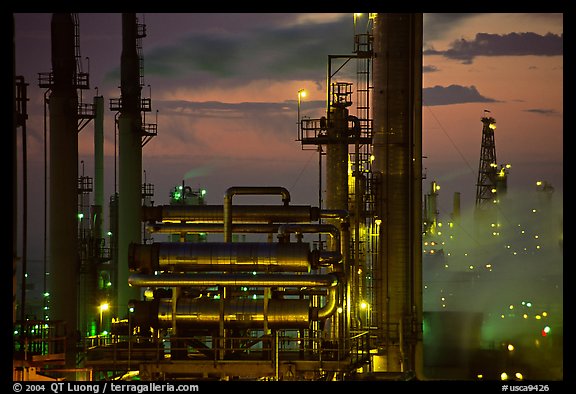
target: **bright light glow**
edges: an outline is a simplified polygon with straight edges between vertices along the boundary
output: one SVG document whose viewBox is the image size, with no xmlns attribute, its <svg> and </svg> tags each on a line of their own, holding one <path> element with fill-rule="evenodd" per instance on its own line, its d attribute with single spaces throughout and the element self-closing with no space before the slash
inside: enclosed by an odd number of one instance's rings
<svg viewBox="0 0 576 394">
<path fill-rule="evenodd" d="M 104 303 L 99 306 L 100 311 L 107 311 L 109 309 L 109 305 L 108 303 Z"/>
<path fill-rule="evenodd" d="M 519 380 L 523 380 L 523 376 L 520 372 L 516 372 L 515 375 L 516 379 Z"/>
<path fill-rule="evenodd" d="M 512 344 L 508 344 L 507 349 L 509 350 L 507 351 L 512 351 L 514 350 L 514 346 Z"/>
<path fill-rule="evenodd" d="M 360 305 L 360 308 L 363 310 L 367 309 L 368 305 L 365 301 L 362 301 Z"/>
<path fill-rule="evenodd" d="M 500 376 L 501 380 L 507 380 L 508 378 L 508 376 L 506 372 L 502 372 Z"/>
</svg>

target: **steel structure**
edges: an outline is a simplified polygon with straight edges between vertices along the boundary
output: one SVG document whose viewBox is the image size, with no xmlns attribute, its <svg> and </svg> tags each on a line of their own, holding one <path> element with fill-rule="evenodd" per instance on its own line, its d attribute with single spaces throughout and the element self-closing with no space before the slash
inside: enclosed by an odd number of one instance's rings
<svg viewBox="0 0 576 394">
<path fill-rule="evenodd" d="M 147 125 L 141 114 L 151 111 L 151 100 L 141 98 L 143 61 L 140 41 L 147 33 L 134 14 L 122 14 L 121 98 L 110 100 L 110 109 L 116 112 L 119 141 L 119 193 L 115 192 L 110 201 L 110 263 L 90 272 L 90 278 L 105 273 L 114 291 L 98 293 L 112 299 L 110 334 L 86 338 L 81 364 L 71 349 L 76 342 L 67 332 L 67 366 L 89 368 L 94 379 L 102 379 L 137 370 L 141 379 L 180 379 L 343 380 L 363 378 L 410 379 L 420 375 L 422 335 L 421 264 L 421 128 L 422 14 L 372 14 L 366 21 L 366 32 L 356 33 L 358 22 L 355 16 L 354 53 L 328 56 L 326 115 L 318 119 L 299 118 L 298 139 L 304 148 L 314 146 L 325 160 L 326 194 L 317 207 L 292 205 L 289 190 L 281 186 L 232 186 L 227 189 L 221 205 L 173 203 L 156 207 L 149 201 L 153 192 L 142 179 L 142 148 L 156 133 L 156 125 Z M 74 38 L 78 35 L 69 14 L 58 15 L 55 60 L 50 112 L 54 130 L 65 128 L 72 137 L 61 138 L 53 151 L 77 163 L 77 134 L 80 115 L 72 118 L 59 112 L 58 93 L 67 101 L 77 100 L 75 81 L 82 73 L 74 73 Z M 52 173 L 56 181 L 68 174 L 60 183 L 67 198 L 53 198 L 51 230 L 57 261 L 76 262 L 77 223 L 55 221 L 57 208 L 68 213 L 77 208 L 77 168 Z M 54 316 L 69 322 L 77 321 L 76 308 L 68 308 L 65 300 L 79 299 L 76 287 L 70 286 L 53 296 Z M 276 205 L 237 205 L 233 200 L 236 195 L 276 195 L 281 201 Z M 356 101 L 352 82 L 338 73 L 354 62 L 356 67 Z M 237 234 L 267 234 L 265 242 L 238 242 Z M 59 270 L 60 281 L 74 281 L 69 262 Z M 217 232 L 223 237 L 223 242 L 208 242 L 206 238 L 189 236 Z M 145 234 L 172 234 L 171 242 L 156 242 Z M 92 189 L 82 176 L 80 192 L 83 202 Z M 102 315 L 105 303 L 100 306 L 99 333 L 105 328 Z M 98 224 L 90 236 L 96 241 L 102 237 Z M 69 241 L 58 256 L 57 242 Z M 306 241 L 308 235 L 319 237 L 317 245 Z M 101 192 L 97 193 L 97 207 L 102 203 Z M 77 326 L 88 332 L 86 322 Z"/>
</svg>

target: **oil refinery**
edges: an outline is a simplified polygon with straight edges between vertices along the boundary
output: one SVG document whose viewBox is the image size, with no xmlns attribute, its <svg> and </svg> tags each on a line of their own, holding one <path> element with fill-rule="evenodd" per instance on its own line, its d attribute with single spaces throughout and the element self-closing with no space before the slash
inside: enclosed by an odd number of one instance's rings
<svg viewBox="0 0 576 394">
<path fill-rule="evenodd" d="M 50 130 L 49 149 L 49 269 L 45 272 L 47 291 L 36 307 L 26 297 L 26 256 L 16 250 L 18 231 L 13 231 L 13 380 L 143 380 L 254 381 L 563 380 L 563 281 L 562 208 L 558 209 L 553 186 L 542 179 L 520 205 L 506 184 L 513 167 L 496 163 L 495 119 L 487 111 L 479 121 L 478 136 L 482 138 L 480 159 L 474 212 L 461 211 L 459 194 L 453 195 L 453 212 L 440 211 L 441 184 L 426 179 L 422 162 L 422 90 L 423 14 L 370 13 L 365 31 L 354 31 L 354 50 L 349 54 L 327 55 L 326 112 L 317 118 L 301 117 L 299 104 L 295 149 L 316 150 L 321 168 L 318 201 L 295 205 L 287 185 L 228 185 L 220 200 L 183 181 L 164 193 L 171 196 L 167 205 L 154 205 L 155 186 L 143 177 L 143 152 L 151 141 L 162 136 L 157 123 L 149 121 L 153 106 L 152 97 L 143 95 L 144 63 L 142 45 L 148 30 L 134 13 L 122 13 L 122 50 L 120 62 L 120 97 L 107 99 L 97 94 L 91 102 L 83 102 L 90 76 L 81 63 L 78 14 L 56 13 L 51 16 L 52 71 L 39 70 L 37 86 L 46 91 L 46 122 Z M 114 112 L 118 189 L 112 196 L 104 196 L 104 132 L 104 111 Z M 28 83 L 14 70 L 14 135 L 26 129 Z M 91 124 L 94 134 L 94 174 L 79 173 L 78 133 Z M 544 262 L 537 278 L 530 282 L 521 274 L 528 260 Z M 246 204 L 238 196 L 266 196 L 271 203 Z M 525 293 L 505 289 L 515 278 L 527 284 Z M 14 195 L 13 228 L 22 209 Z M 352 77 L 341 70 L 346 66 L 356 71 Z"/>
</svg>

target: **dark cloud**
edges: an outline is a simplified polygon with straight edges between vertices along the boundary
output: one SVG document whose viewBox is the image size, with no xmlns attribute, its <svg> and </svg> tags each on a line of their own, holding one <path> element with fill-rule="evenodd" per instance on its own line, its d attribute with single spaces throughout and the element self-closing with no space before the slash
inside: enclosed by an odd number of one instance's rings
<svg viewBox="0 0 576 394">
<path fill-rule="evenodd" d="M 463 24 L 471 18 L 478 16 L 481 14 L 473 13 L 425 13 L 423 16 L 423 29 L 425 40 L 434 40 L 442 37 L 446 32 L 448 27 L 452 28 Z"/>
<path fill-rule="evenodd" d="M 527 55 L 544 56 L 561 56 L 563 53 L 563 34 L 558 35 L 550 33 L 543 35 L 531 32 L 524 33 L 511 33 L 502 35 L 498 34 L 482 33 L 477 33 L 474 40 L 459 39 L 453 42 L 448 50 L 442 51 L 430 49 L 424 51 L 424 55 L 442 55 L 451 59 L 460 60 L 466 64 L 472 63 L 473 59 L 478 56 L 523 56 Z"/>
<path fill-rule="evenodd" d="M 424 73 L 429 72 L 435 72 L 440 70 L 435 66 L 431 65 L 426 65 L 428 66 L 423 66 L 423 68 L 422 70 Z"/>
<path fill-rule="evenodd" d="M 252 117 L 257 114 L 270 116 L 276 114 L 286 114 L 292 117 L 297 108 L 297 102 L 292 100 L 281 102 L 252 102 L 230 103 L 215 101 L 199 102 L 180 100 L 158 100 L 156 104 L 162 113 L 169 113 L 173 115 L 181 115 L 185 116 L 192 115 L 196 117 L 234 118 L 247 117 Z M 325 101 L 315 100 L 317 101 L 306 101 L 306 109 L 325 108 Z"/>
<path fill-rule="evenodd" d="M 199 87 L 216 83 L 216 79 L 223 79 L 228 86 L 259 79 L 288 80 L 299 79 L 324 80 L 327 57 L 318 55 L 324 53 L 351 53 L 353 38 L 351 32 L 352 23 L 349 19 L 343 18 L 332 22 L 283 26 L 258 25 L 238 31 L 219 30 L 207 32 L 194 32 L 172 44 L 158 46 L 144 53 L 146 75 L 152 78 L 160 77 L 165 81 L 180 79 L 185 77 Z M 117 78 L 119 69 L 110 72 L 109 77 Z"/>
<path fill-rule="evenodd" d="M 558 111 L 550 109 L 532 108 L 534 109 L 527 109 L 523 111 L 533 113 L 540 114 L 550 116 L 559 114 Z"/>
<path fill-rule="evenodd" d="M 423 88 L 423 105 L 430 106 L 445 105 L 478 102 L 498 102 L 496 100 L 482 96 L 477 90 L 475 86 L 471 86 L 467 87 L 453 84 L 447 87 L 439 86 L 439 85 L 429 88 Z"/>
</svg>

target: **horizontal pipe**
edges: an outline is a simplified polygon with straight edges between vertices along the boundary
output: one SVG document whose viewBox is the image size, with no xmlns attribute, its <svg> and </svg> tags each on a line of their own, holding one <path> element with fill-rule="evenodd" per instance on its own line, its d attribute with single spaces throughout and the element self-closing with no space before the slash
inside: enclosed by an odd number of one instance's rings
<svg viewBox="0 0 576 394">
<path fill-rule="evenodd" d="M 176 308 L 172 309 L 172 299 L 162 299 L 150 301 L 134 301 L 130 304 L 133 308 L 133 324 L 167 328 L 175 322 L 179 328 L 217 328 L 222 321 L 227 328 L 260 328 L 266 326 L 273 329 L 309 328 L 310 321 L 325 320 L 334 314 L 337 310 L 337 303 L 338 285 L 328 286 L 328 293 L 326 304 L 321 308 L 309 306 L 310 299 L 267 299 L 267 308 L 265 308 L 263 299 L 239 298 L 221 300 L 207 297 L 192 298 L 188 297 L 180 297 L 176 302 Z"/>
<path fill-rule="evenodd" d="M 182 274 L 164 273 L 157 275 L 131 274 L 128 281 L 131 286 L 170 287 L 185 287 L 198 286 L 202 287 L 221 286 L 286 287 L 332 287 L 338 285 L 338 280 L 336 276 L 332 274 L 281 274 L 277 273 L 242 274 L 238 273 L 234 274 L 210 273 L 184 273 Z"/>
<path fill-rule="evenodd" d="M 349 213 L 347 210 L 333 209 L 322 209 L 324 210 L 320 210 L 319 214 L 320 218 L 333 219 L 340 219 L 346 221 L 350 220 L 349 219 Z"/>
<path fill-rule="evenodd" d="M 146 230 L 151 233 L 163 233 L 167 234 L 186 233 L 221 233 L 224 231 L 223 224 L 217 223 L 155 223 L 146 225 Z M 270 234 L 277 233 L 281 224 L 240 223 L 242 224 L 232 224 L 232 231 L 235 233 L 261 233 Z"/>
<path fill-rule="evenodd" d="M 318 221 L 320 217 L 320 209 L 316 207 L 301 205 L 235 205 L 232 214 L 232 219 L 234 224 L 243 223 L 306 223 Z M 159 222 L 166 221 L 198 223 L 224 223 L 224 209 L 223 205 L 161 205 L 157 206 L 142 206 L 142 221 L 147 222 Z"/>
<path fill-rule="evenodd" d="M 131 243 L 129 249 L 129 270 L 144 273 L 151 273 L 155 271 L 177 271 L 181 272 L 214 271 L 283 272 L 287 271 L 296 272 L 307 272 L 318 265 L 318 255 L 310 251 L 308 243 L 289 243 L 247 242 L 235 243 L 225 242 L 197 243 L 181 242 L 175 243 L 162 242 L 150 244 L 143 244 Z"/>
<path fill-rule="evenodd" d="M 224 196 L 225 200 L 230 199 L 235 195 L 282 195 L 282 200 L 284 205 L 288 205 L 290 201 L 290 194 L 288 190 L 284 187 L 268 186 L 234 186 L 227 189 Z"/>
<path fill-rule="evenodd" d="M 302 299 L 269 299 L 266 313 L 263 299 L 227 299 L 223 300 L 206 298 L 195 298 L 181 297 L 177 301 L 174 319 L 171 299 L 165 299 L 158 303 L 157 320 L 158 325 L 167 328 L 171 326 L 174 320 L 179 328 L 218 328 L 222 320 L 225 328 L 263 328 L 266 322 L 267 327 L 273 329 L 287 329 L 308 328 L 310 324 L 310 316 L 309 301 Z M 220 302 L 224 303 L 221 311 Z"/>
</svg>

